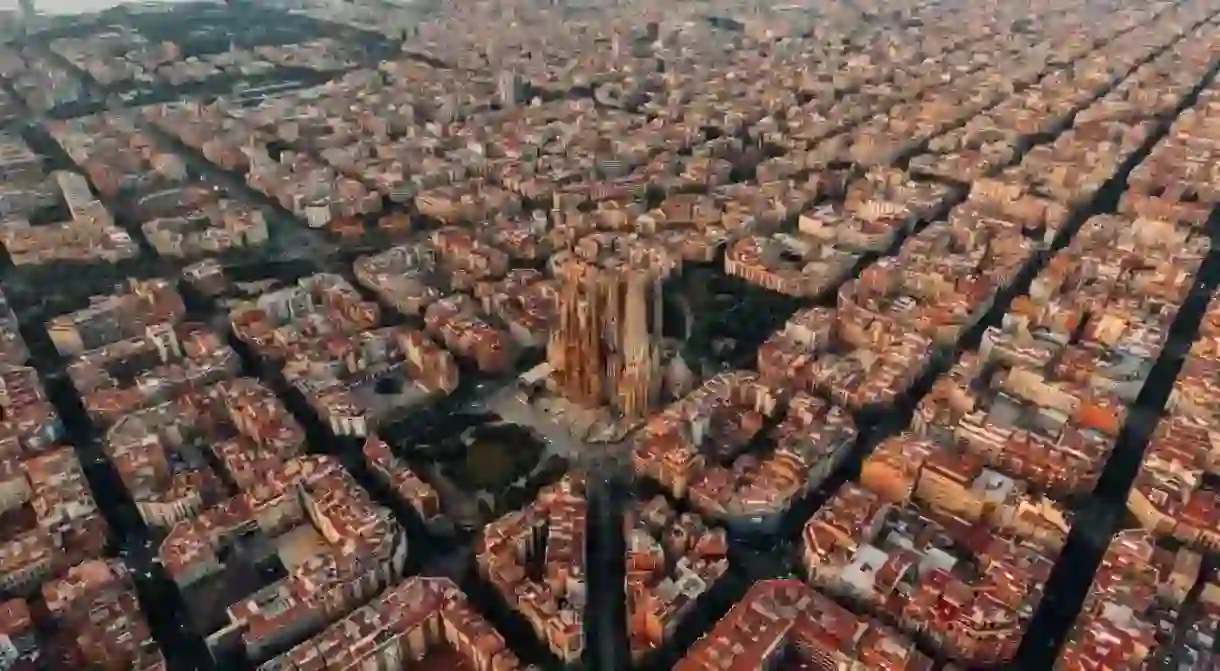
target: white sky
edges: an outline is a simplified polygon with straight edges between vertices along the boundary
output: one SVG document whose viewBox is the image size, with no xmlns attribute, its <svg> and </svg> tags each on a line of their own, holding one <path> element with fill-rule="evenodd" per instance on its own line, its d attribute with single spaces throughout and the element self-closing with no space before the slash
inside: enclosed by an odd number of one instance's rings
<svg viewBox="0 0 1220 671">
<path fill-rule="evenodd" d="M 85 12 L 94 12 L 103 10 L 123 3 L 119 0 L 35 0 L 35 4 L 41 14 L 75 14 Z M 14 10 L 18 8 L 18 0 L 0 0 L 0 10 Z M 187 0 L 153 0 L 157 2 L 182 2 Z"/>
</svg>

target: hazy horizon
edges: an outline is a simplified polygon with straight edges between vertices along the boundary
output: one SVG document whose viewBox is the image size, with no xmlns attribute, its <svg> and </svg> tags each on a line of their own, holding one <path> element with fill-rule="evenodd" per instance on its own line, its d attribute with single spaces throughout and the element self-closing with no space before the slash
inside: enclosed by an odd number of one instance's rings
<svg viewBox="0 0 1220 671">
<path fill-rule="evenodd" d="M 34 0 L 39 13 L 55 15 L 69 15 L 101 11 L 125 3 L 123 0 Z M 0 10 L 17 10 L 19 5 L 18 0 L 0 0 Z M 189 2 L 195 0 L 141 0 L 150 3 L 176 3 Z"/>
</svg>

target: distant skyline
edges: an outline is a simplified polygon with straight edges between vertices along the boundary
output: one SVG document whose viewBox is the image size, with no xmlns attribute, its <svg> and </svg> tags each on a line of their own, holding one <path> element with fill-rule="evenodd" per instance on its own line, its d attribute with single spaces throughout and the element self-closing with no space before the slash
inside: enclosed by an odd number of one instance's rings
<svg viewBox="0 0 1220 671">
<path fill-rule="evenodd" d="M 68 15 L 100 11 L 120 4 L 124 4 L 122 0 L 34 0 L 40 13 L 45 14 Z M 19 0 L 0 0 L 0 10 L 17 10 L 19 6 Z M 191 0 L 146 0 L 147 2 L 166 3 L 175 3 L 186 2 Z"/>
</svg>

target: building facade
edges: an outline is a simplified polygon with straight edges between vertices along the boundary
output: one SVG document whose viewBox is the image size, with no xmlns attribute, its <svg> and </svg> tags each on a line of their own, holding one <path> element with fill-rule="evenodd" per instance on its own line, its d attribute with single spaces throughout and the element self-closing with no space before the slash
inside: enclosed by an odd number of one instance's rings
<svg viewBox="0 0 1220 671">
<path fill-rule="evenodd" d="M 552 383 L 559 394 L 576 403 L 590 407 L 607 406 L 626 419 L 642 419 L 657 408 L 661 398 L 661 280 L 653 273 L 642 269 L 624 270 L 596 269 L 578 276 L 570 275 L 564 278 L 558 301 L 559 319 L 548 344 L 548 360 L 554 369 Z"/>
</svg>

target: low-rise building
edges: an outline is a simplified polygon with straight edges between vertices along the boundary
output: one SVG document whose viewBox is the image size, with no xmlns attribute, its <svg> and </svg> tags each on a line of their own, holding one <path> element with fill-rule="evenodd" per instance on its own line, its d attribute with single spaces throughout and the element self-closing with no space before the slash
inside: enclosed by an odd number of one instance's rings
<svg viewBox="0 0 1220 671">
<path fill-rule="evenodd" d="M 938 350 L 932 337 L 904 327 L 895 320 L 877 317 L 875 313 L 854 307 L 841 293 L 841 309 L 814 307 L 798 311 L 777 331 L 760 345 L 757 355 L 757 367 L 762 380 L 775 388 L 816 393 L 829 398 L 845 408 L 856 409 L 892 406 L 927 370 Z"/>
<path fill-rule="evenodd" d="M 649 420 L 634 439 L 632 462 L 636 473 L 662 484 L 675 498 L 688 500 L 699 513 L 739 529 L 772 532 L 778 528 L 788 510 L 830 476 L 854 443 L 857 431 L 849 413 L 839 406 L 800 392 L 789 398 L 782 389 L 771 387 L 751 372 L 733 372 L 717 376 Z M 762 457 L 750 453 L 750 446 L 769 425 L 776 449 Z"/>
<path fill-rule="evenodd" d="M 588 598 L 585 568 L 586 503 L 583 480 L 571 475 L 543 489 L 534 502 L 519 511 L 510 512 L 486 527 L 475 549 L 479 571 L 507 603 L 530 623 L 537 636 L 561 660 L 568 664 L 579 659 L 584 649 L 583 613 Z M 692 513 L 677 514 L 662 497 L 635 503 L 627 516 L 627 594 L 628 630 L 633 656 L 638 658 L 664 644 L 696 603 L 728 569 L 726 531 L 708 524 Z M 536 560 L 544 566 L 540 578 L 534 578 L 528 568 Z M 540 549 L 538 540 L 545 537 L 545 543 Z"/>
<path fill-rule="evenodd" d="M 15 597 L 0 605 L 0 656 L 11 669 L 21 670 L 43 668 L 88 668 L 103 671 L 166 671 L 166 661 L 139 606 L 132 578 L 123 564 L 114 560 L 88 559 L 70 568 L 60 576 L 43 584 L 37 602 Z"/>
<path fill-rule="evenodd" d="M 162 563 L 183 594 L 194 623 L 206 636 L 207 645 L 218 657 L 238 651 L 248 660 L 263 661 L 277 651 L 300 643 L 369 600 L 401 577 L 407 554 L 406 534 L 387 510 L 377 506 L 333 457 L 312 455 L 287 460 L 277 467 L 262 470 L 259 480 L 242 493 L 175 525 L 157 550 Z"/>
<path fill-rule="evenodd" d="M 993 530 L 1010 533 L 1057 547 L 1065 544 L 1071 525 L 1067 510 L 1044 495 L 1031 492 L 1028 484 L 991 468 L 976 454 L 904 432 L 883 440 L 864 460 L 859 479 L 861 485 L 880 496 L 882 500 L 897 505 L 917 504 Z"/>
<path fill-rule="evenodd" d="M 1188 549 L 1180 549 L 1176 553 L 1157 546 L 1154 534 L 1143 530 L 1121 530 L 1112 538 L 1094 577 L 1087 596 L 1055 664 L 1055 671 L 1072 671 L 1083 668 L 1110 671 L 1170 664 L 1192 668 L 1208 668 L 1217 662 L 1214 643 L 1220 628 L 1220 586 L 1202 573 L 1202 556 Z"/>
<path fill-rule="evenodd" d="M 1013 659 L 1063 544 L 1063 536 L 1043 533 L 1027 537 L 1014 532 L 992 530 L 984 520 L 956 514 L 949 506 L 927 509 L 904 503 L 890 503 L 872 491 L 848 483 L 820 508 L 804 529 L 802 563 L 812 584 L 898 624 L 901 629 L 932 642 L 943 655 L 970 665 L 1004 664 Z"/>
<path fill-rule="evenodd" d="M 264 212 L 235 199 L 221 198 L 146 221 L 142 225 L 143 234 L 159 255 L 177 258 L 196 258 L 200 256 L 218 254 L 232 250 L 257 247 L 266 243 L 269 238 L 268 224 Z"/>
<path fill-rule="evenodd" d="M 1059 497 L 1092 491 L 1113 448 L 1127 415 L 1127 406 L 1111 393 L 1092 389 L 1075 376 L 1062 371 L 989 364 L 969 351 L 948 374 L 935 382 L 931 391 L 919 404 L 912 426 L 916 433 L 947 445 L 956 445 L 980 458 L 990 467 Z"/>
<path fill-rule="evenodd" d="M 399 501 L 409 506 L 420 518 L 426 524 L 436 521 L 443 517 L 442 502 L 438 491 L 411 469 L 405 461 L 394 454 L 390 446 L 378 436 L 370 435 L 365 441 L 362 447 L 362 453 L 368 467 L 376 479 L 390 490 Z"/>
<path fill-rule="evenodd" d="M 234 334 L 262 358 L 281 364 L 295 353 L 328 336 L 355 333 L 374 327 L 380 322 L 380 310 L 376 303 L 367 301 L 340 275 L 322 273 L 301 279 L 294 285 L 264 294 L 253 300 L 241 302 L 230 311 L 230 321 Z"/>
<path fill-rule="evenodd" d="M 91 297 L 89 306 L 80 310 L 53 318 L 47 322 L 47 330 L 58 351 L 64 356 L 75 356 L 123 340 L 146 335 L 149 326 L 179 322 L 185 316 L 185 306 L 171 281 L 158 278 L 142 280 L 132 278 L 127 281 L 122 292 L 112 295 Z"/>
<path fill-rule="evenodd" d="M 259 484 L 265 476 L 304 451 L 305 433 L 271 391 L 250 377 L 217 381 L 211 386 L 186 391 L 165 402 L 122 415 L 106 432 L 104 448 L 147 525 L 166 529 Z"/>
<path fill-rule="evenodd" d="M 1204 314 L 1197 338 L 1192 345 L 1171 392 L 1167 413 L 1160 418 L 1144 452 L 1142 463 L 1128 495 L 1128 508 L 1143 527 L 1158 538 L 1173 538 L 1195 548 L 1205 550 L 1220 547 L 1220 499 L 1213 483 L 1220 466 L 1215 445 L 1220 438 L 1220 417 L 1216 410 L 1215 370 L 1220 358 L 1220 301 L 1213 297 Z"/>
<path fill-rule="evenodd" d="M 388 589 L 373 601 L 359 608 L 318 634 L 259 666 L 259 671 L 302 671 L 325 668 L 374 668 L 392 671 L 437 666 L 467 668 L 473 671 L 514 671 L 527 669 L 511 650 L 505 638 L 470 605 L 459 588 L 446 578 L 411 577 Z"/>
<path fill-rule="evenodd" d="M 841 203 L 809 205 L 798 214 L 796 232 L 766 233 L 742 237 L 730 245 L 725 257 L 725 272 L 769 290 L 792 296 L 817 296 L 842 284 L 856 268 L 862 255 L 886 251 L 913 230 L 917 224 L 939 215 L 949 203 L 951 190 L 945 186 L 928 182 L 916 182 L 903 172 L 887 168 L 875 168 L 840 190 Z"/>
<path fill-rule="evenodd" d="M 439 347 L 421 332 L 401 327 L 386 327 L 355 333 L 338 333 L 302 343 L 284 362 L 283 376 L 305 399 L 334 435 L 368 436 L 383 422 L 391 421 L 410 409 L 437 397 L 450 394 L 458 387 L 459 371 L 452 354 Z"/>
<path fill-rule="evenodd" d="M 181 394 L 201 390 L 219 381 L 237 375 L 241 365 L 238 355 L 212 331 L 199 323 L 167 321 L 145 325 L 142 333 L 111 342 L 79 354 L 68 367 L 68 375 L 92 420 L 100 426 L 107 426 L 135 411 L 172 401 Z M 128 322 L 119 328 L 129 332 L 135 328 Z"/>
<path fill-rule="evenodd" d="M 1220 88 L 1213 81 L 1200 94 L 1194 105 L 1176 118 L 1168 134 L 1132 172 L 1127 181 L 1128 187 L 1120 202 L 1120 210 L 1137 215 L 1164 219 L 1198 227 L 1204 226 L 1216 204 L 1220 202 L 1220 176 L 1215 167 L 1217 155 L 1220 151 L 1216 142 L 1216 120 L 1220 114 Z"/>
<path fill-rule="evenodd" d="M 79 462 L 71 448 L 47 449 L 24 457 L 19 453 L 6 453 L 0 492 L 0 505 L 13 523 L 0 550 L 0 587 L 10 594 L 29 595 L 47 580 L 60 576 L 71 567 L 87 559 L 100 556 L 108 540 L 108 528 L 97 507 Z"/>
<path fill-rule="evenodd" d="M 1054 257 L 1033 281 L 1027 296 L 1016 297 L 999 327 L 991 327 L 983 334 L 979 351 L 983 358 L 1035 369 L 1054 368 L 1086 383 L 1092 389 L 1112 393 L 1129 403 L 1135 401 L 1168 338 L 1170 328 L 1190 290 L 1197 271 L 1211 246 L 1206 237 L 1195 235 L 1168 222 L 1104 215 L 1090 218 L 1065 249 Z"/>
<path fill-rule="evenodd" d="M 166 671 L 167 667 L 163 653 L 151 634 L 149 624 L 140 607 L 132 578 L 125 566 L 116 560 L 88 560 L 71 568 L 61 577 L 44 584 L 41 589 L 42 603 L 45 607 L 48 625 L 54 627 L 56 634 L 43 651 L 57 668 L 88 668 L 103 671 Z"/>
<path fill-rule="evenodd" d="M 472 361 L 482 371 L 501 373 L 510 370 L 521 350 L 543 346 L 553 312 L 557 288 L 533 269 L 510 269 L 510 255 L 462 229 L 445 226 L 424 241 L 395 247 L 378 254 L 360 258 L 355 265 L 355 275 L 360 283 L 401 314 L 423 316 L 426 331 L 459 358 Z"/>
<path fill-rule="evenodd" d="M 798 580 L 763 580 L 753 584 L 741 600 L 691 647 L 683 659 L 674 667 L 675 671 L 702 671 L 709 668 L 740 671 L 768 668 L 782 658 L 810 668 L 831 668 L 859 671 L 878 669 L 898 671 L 930 671 L 935 665 L 910 640 L 877 620 L 856 615 Z"/>
<path fill-rule="evenodd" d="M 111 264 L 138 256 L 139 246 L 126 231 L 115 224 L 113 217 L 103 204 L 94 198 L 84 177 L 76 173 L 58 171 L 52 175 L 58 183 L 62 196 L 70 211 L 70 219 L 60 222 L 34 226 L 25 218 L 9 218 L 0 223 L 0 241 L 15 266 L 37 266 L 58 263 L 87 263 L 103 261 Z"/>
</svg>

